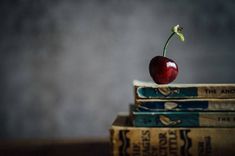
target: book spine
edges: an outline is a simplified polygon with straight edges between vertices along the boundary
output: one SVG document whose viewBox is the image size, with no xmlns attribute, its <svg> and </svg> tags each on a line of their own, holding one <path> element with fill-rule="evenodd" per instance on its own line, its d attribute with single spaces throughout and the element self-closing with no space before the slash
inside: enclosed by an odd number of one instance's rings
<svg viewBox="0 0 235 156">
<path fill-rule="evenodd" d="M 235 141 L 235 128 L 118 128 L 114 128 L 110 131 L 112 136 L 111 140 L 113 151 L 112 151 L 114 156 L 157 156 L 219 156 L 223 155 L 230 156 L 235 156 L 235 147 L 234 149 Z"/>
<path fill-rule="evenodd" d="M 208 86 L 188 87 L 174 87 L 170 86 L 160 87 L 150 87 L 134 86 L 135 95 L 136 99 L 145 99 L 164 98 L 235 98 L 235 87 L 233 86 Z"/>
<path fill-rule="evenodd" d="M 235 127 L 235 112 L 132 112 L 133 124 L 134 126 L 139 127 Z"/>
<path fill-rule="evenodd" d="M 220 100 L 212 100 L 209 99 L 205 100 L 137 100 L 136 103 L 137 107 L 143 111 L 152 111 L 171 110 L 187 111 L 189 110 L 210 111 L 219 111 L 217 110 L 224 111 L 234 111 L 235 109 L 235 99 L 231 99 L 227 100 L 228 99 Z"/>
</svg>

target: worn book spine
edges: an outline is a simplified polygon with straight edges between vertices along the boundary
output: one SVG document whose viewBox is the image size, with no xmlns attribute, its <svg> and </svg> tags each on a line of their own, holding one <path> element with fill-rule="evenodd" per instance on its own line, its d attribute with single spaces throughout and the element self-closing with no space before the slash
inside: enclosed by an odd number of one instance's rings
<svg viewBox="0 0 235 156">
<path fill-rule="evenodd" d="M 174 99 L 174 98 L 178 99 L 179 98 L 191 98 L 189 99 L 198 98 L 217 98 L 215 99 L 222 98 L 235 98 L 235 84 L 223 84 L 219 85 L 219 84 L 198 85 L 194 84 L 195 85 L 163 85 L 143 86 L 139 86 L 135 85 L 134 88 L 135 99 L 147 99 L 170 98 Z"/>
<path fill-rule="evenodd" d="M 113 126 L 111 130 L 111 136 L 112 152 L 114 156 L 178 156 L 235 156 L 235 147 L 234 149 L 235 141 L 235 128 L 141 128 L 122 126 Z"/>
<path fill-rule="evenodd" d="M 137 100 L 135 104 L 137 105 L 140 110 L 145 111 L 160 111 L 164 110 L 173 111 L 196 111 L 194 110 L 201 111 L 235 111 L 235 99 L 182 99 L 170 99 L 166 100 L 154 99 L 139 99 L 141 100 Z"/>
<path fill-rule="evenodd" d="M 192 111 L 194 112 L 186 111 L 188 112 L 176 111 L 170 111 L 150 112 L 135 111 L 131 111 L 131 115 L 133 123 L 134 126 L 139 127 L 235 127 L 235 112 L 220 112 L 216 111 L 210 112 L 206 111 L 202 112 Z"/>
</svg>

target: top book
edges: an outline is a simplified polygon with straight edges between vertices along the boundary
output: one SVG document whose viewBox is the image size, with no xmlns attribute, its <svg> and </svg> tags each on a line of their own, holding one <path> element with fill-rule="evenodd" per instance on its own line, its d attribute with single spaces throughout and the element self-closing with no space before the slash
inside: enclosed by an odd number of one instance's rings
<svg viewBox="0 0 235 156">
<path fill-rule="evenodd" d="M 169 99 L 197 99 L 201 98 L 206 99 L 221 99 L 225 98 L 227 99 L 231 99 L 235 98 L 235 84 L 174 84 L 160 85 L 153 83 L 134 80 L 133 82 L 134 88 L 135 100 L 140 99 L 162 99 L 160 98 Z"/>
</svg>

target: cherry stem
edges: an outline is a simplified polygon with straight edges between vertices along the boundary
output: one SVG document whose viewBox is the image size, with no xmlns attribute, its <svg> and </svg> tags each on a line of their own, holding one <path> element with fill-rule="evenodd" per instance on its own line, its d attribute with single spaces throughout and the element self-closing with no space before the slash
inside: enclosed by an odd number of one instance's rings
<svg viewBox="0 0 235 156">
<path fill-rule="evenodd" d="M 174 35 L 175 33 L 174 31 L 169 37 L 167 40 L 163 49 L 163 57 L 167 56 L 166 55 L 166 50 L 170 40 Z"/>
</svg>

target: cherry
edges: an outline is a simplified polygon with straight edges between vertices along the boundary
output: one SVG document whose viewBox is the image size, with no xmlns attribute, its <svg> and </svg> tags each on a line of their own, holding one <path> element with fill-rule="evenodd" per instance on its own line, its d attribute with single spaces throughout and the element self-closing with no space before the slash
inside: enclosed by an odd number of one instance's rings
<svg viewBox="0 0 235 156">
<path fill-rule="evenodd" d="M 184 41 L 184 37 L 182 33 L 181 34 L 182 29 L 183 28 L 178 26 L 180 25 L 176 25 L 172 30 L 173 32 L 168 39 L 164 47 L 163 52 L 163 56 L 156 56 L 150 60 L 149 69 L 150 75 L 156 84 L 166 84 L 170 83 L 175 80 L 178 74 L 178 67 L 176 63 L 173 60 L 166 57 L 166 49 L 168 45 L 170 39 L 176 34 L 179 36 L 182 41 Z"/>
<path fill-rule="evenodd" d="M 155 83 L 160 84 L 167 84 L 173 81 L 174 81 L 178 74 L 178 67 L 176 63 L 172 60 L 166 57 L 160 56 L 155 56 L 150 62 L 149 67 L 149 71 L 151 76 Z"/>
</svg>

